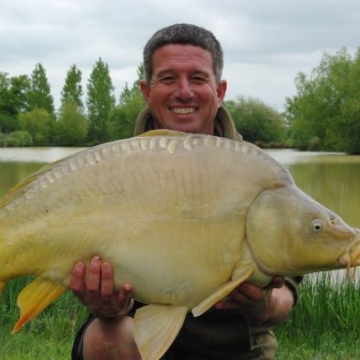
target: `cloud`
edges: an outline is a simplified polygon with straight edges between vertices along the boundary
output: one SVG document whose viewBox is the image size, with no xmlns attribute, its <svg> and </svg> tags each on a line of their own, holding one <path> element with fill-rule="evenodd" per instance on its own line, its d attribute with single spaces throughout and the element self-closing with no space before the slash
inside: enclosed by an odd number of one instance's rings
<svg viewBox="0 0 360 360">
<path fill-rule="evenodd" d="M 1 0 L 0 23 L 0 71 L 7 72 L 11 76 L 26 74 L 30 75 L 38 62 L 45 68 L 57 105 L 67 71 L 73 63 L 83 72 L 84 90 L 90 73 L 99 56 L 108 64 L 118 97 L 125 83 L 131 84 L 137 77 L 136 69 L 142 60 L 142 49 L 149 37 L 160 28 L 174 23 L 187 22 L 203 26 L 214 32 L 222 44 L 225 56 L 224 76 L 228 81 L 228 99 L 241 95 L 256 97 L 279 110 L 283 109 L 285 97 L 295 95 L 294 78 L 301 71 L 308 73 L 319 64 L 322 54 L 326 51 L 334 53 L 344 47 L 352 54 L 359 45 L 358 36 L 360 32 L 360 3 L 356 0 L 331 1 L 327 0 L 312 1 L 268 0 L 239 1 L 235 0 L 184 0 L 180 2 L 136 0 L 127 1 L 107 0 L 63 0 L 59 2 L 44 0 L 33 0 L 9 1 Z"/>
</svg>

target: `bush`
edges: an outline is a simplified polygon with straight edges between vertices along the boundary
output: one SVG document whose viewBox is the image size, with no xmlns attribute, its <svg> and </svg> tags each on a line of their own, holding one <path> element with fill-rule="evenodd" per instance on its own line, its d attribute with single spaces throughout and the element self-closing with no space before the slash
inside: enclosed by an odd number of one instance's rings
<svg viewBox="0 0 360 360">
<path fill-rule="evenodd" d="M 29 132 L 25 131 L 18 130 L 13 132 L 7 137 L 5 146 L 12 147 L 21 147 L 32 146 L 33 144 L 33 140 L 31 135 Z"/>
</svg>

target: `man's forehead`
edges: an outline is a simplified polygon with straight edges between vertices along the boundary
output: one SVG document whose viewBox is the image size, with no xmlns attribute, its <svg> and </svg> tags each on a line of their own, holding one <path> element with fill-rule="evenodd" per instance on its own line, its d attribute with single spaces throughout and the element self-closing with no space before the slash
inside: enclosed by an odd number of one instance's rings
<svg viewBox="0 0 360 360">
<path fill-rule="evenodd" d="M 209 70 L 212 70 L 213 60 L 210 52 L 200 47 L 192 45 L 174 44 L 169 44 L 171 45 L 166 45 L 158 49 L 154 52 L 153 59 L 153 66 L 159 68 L 174 68 L 178 67 L 182 68 L 186 66 L 191 67 L 198 67 L 200 71 L 204 71 L 205 68 L 209 68 Z"/>
</svg>

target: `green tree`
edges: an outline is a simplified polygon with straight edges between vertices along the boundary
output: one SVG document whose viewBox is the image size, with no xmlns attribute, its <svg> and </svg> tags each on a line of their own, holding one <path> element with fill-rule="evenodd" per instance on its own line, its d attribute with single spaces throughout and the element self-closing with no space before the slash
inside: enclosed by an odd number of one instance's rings
<svg viewBox="0 0 360 360">
<path fill-rule="evenodd" d="M 61 107 L 61 108 L 58 120 L 56 123 L 55 132 L 55 142 L 60 145 L 65 146 L 76 146 L 84 144 L 87 134 L 87 121 L 85 116 L 78 111 L 79 108 L 78 103 L 71 101 L 66 101 Z"/>
<path fill-rule="evenodd" d="M 303 73 L 299 73 L 295 81 L 297 93 L 293 98 L 286 99 L 286 110 L 285 114 L 290 124 L 290 136 L 294 145 L 302 149 L 316 149 L 338 151 L 344 151 L 350 153 L 356 153 L 360 151 L 360 138 L 359 134 L 360 114 L 360 81 L 359 77 L 360 71 L 360 50 L 358 49 L 353 59 L 345 48 L 333 55 L 324 53 L 319 66 L 313 69 L 309 77 Z"/>
<path fill-rule="evenodd" d="M 31 76 L 29 98 L 29 111 L 37 108 L 46 110 L 48 113 L 54 116 L 55 112 L 54 107 L 54 101 L 50 89 L 50 85 L 48 81 L 44 67 L 40 63 L 35 66 Z"/>
<path fill-rule="evenodd" d="M 61 95 L 61 106 L 64 106 L 66 103 L 71 102 L 77 105 L 78 112 L 84 112 L 84 105 L 82 100 L 83 92 L 81 83 L 82 79 L 82 75 L 81 71 L 77 69 L 76 65 L 72 65 L 66 76 L 65 83 L 62 90 Z"/>
<path fill-rule="evenodd" d="M 19 114 L 19 118 L 21 130 L 26 131 L 32 136 L 33 144 L 41 146 L 46 145 L 50 145 L 52 141 L 52 131 L 54 127 L 54 119 L 53 115 L 46 110 L 42 108 L 35 107 L 34 109 L 28 112 Z"/>
<path fill-rule="evenodd" d="M 258 99 L 239 96 L 236 101 L 225 101 L 224 104 L 233 118 L 237 129 L 242 135 L 245 140 L 263 146 L 282 146 L 286 140 L 286 128 L 283 116 L 281 114 Z"/>
<path fill-rule="evenodd" d="M 18 114 L 27 110 L 28 108 L 28 95 L 30 83 L 29 78 L 25 75 L 9 78 L 7 73 L 0 73 L 0 132 L 7 133 L 17 130 L 19 127 L 17 118 Z"/>
<path fill-rule="evenodd" d="M 110 121 L 108 127 L 109 139 L 121 139 L 133 136 L 135 121 L 139 113 L 145 106 L 145 102 L 140 89 L 140 82 L 144 77 L 144 70 L 143 65 L 140 65 L 137 70 L 138 77 L 130 89 L 126 83 L 120 95 L 120 99 L 119 106 L 113 109 L 110 115 Z"/>
<path fill-rule="evenodd" d="M 96 63 L 91 73 L 87 88 L 87 103 L 89 127 L 88 128 L 88 136 L 89 140 L 95 143 L 98 142 L 103 142 L 107 140 L 108 123 L 110 114 L 115 105 L 115 99 L 113 94 L 114 88 L 110 77 L 108 65 L 103 62 L 101 58 Z"/>
</svg>

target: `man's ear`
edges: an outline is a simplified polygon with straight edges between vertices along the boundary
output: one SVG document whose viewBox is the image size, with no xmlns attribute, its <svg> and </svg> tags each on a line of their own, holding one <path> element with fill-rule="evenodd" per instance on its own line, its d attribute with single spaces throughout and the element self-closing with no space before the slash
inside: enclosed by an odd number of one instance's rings
<svg viewBox="0 0 360 360">
<path fill-rule="evenodd" d="M 150 87 L 147 83 L 147 82 L 143 80 L 141 81 L 140 82 L 140 89 L 146 102 L 148 102 L 148 100 L 150 96 Z"/>
<path fill-rule="evenodd" d="M 219 107 L 221 105 L 225 97 L 226 92 L 227 88 L 227 84 L 226 80 L 221 80 L 220 83 L 217 88 L 217 95 Z"/>
</svg>

